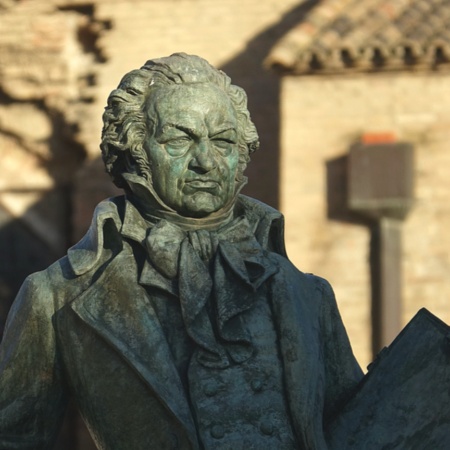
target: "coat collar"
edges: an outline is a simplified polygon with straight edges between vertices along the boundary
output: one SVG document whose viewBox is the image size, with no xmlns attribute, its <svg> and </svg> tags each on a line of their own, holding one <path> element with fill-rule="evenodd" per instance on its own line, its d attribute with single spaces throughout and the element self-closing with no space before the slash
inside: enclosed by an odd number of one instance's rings
<svg viewBox="0 0 450 450">
<path fill-rule="evenodd" d="M 187 431 L 194 448 L 198 447 L 195 426 L 179 375 L 170 356 L 171 352 L 145 288 L 136 282 L 137 268 L 133 254 L 120 253 L 110 261 L 98 279 L 85 291 L 71 302 L 70 307 L 74 313 L 111 345 L 151 388 Z M 119 197 L 101 202 L 96 209 L 90 229 L 84 238 L 68 251 L 68 259 L 76 275 L 81 275 L 97 268 L 104 259 L 103 254 L 104 244 L 115 237 L 121 236 L 142 244 L 146 237 L 148 224 L 133 205 L 123 197 Z M 283 218 L 277 211 L 259 202 L 240 195 L 235 212 L 246 217 L 257 241 L 264 249 L 285 255 L 283 237 Z M 141 279 L 151 275 L 152 280 L 151 284 L 167 291 L 167 280 L 156 271 L 149 273 L 141 273 Z"/>
<path fill-rule="evenodd" d="M 113 348 L 161 400 L 188 435 L 194 449 L 198 448 L 196 430 L 189 403 L 177 370 L 171 356 L 171 352 L 165 335 L 160 325 L 155 311 L 144 287 L 138 284 L 133 276 L 137 269 L 133 255 L 116 257 L 95 283 L 70 303 L 71 310 Z M 322 397 L 324 377 L 317 355 L 321 354 L 320 345 L 317 338 L 317 323 L 309 319 L 319 316 L 316 310 L 320 304 L 316 287 L 304 274 L 288 272 L 293 278 L 285 279 L 283 272 L 272 279 L 269 295 L 273 313 L 273 320 L 279 339 L 285 382 L 289 393 L 288 402 L 299 442 L 305 443 L 305 448 L 320 450 L 326 449 L 322 428 Z M 125 271 L 124 266 L 133 269 Z"/>
<path fill-rule="evenodd" d="M 96 207 L 91 224 L 85 236 L 75 245 L 68 250 L 67 255 L 70 264 L 75 274 L 79 276 L 94 268 L 101 259 L 105 237 L 105 227 L 106 223 L 111 222 L 114 224 L 116 229 L 120 229 L 122 225 L 118 209 L 118 204 L 113 199 L 103 201 Z"/>
<path fill-rule="evenodd" d="M 84 237 L 75 245 L 68 250 L 68 260 L 75 274 L 81 275 L 96 267 L 101 259 L 105 239 L 105 225 L 109 222 L 113 224 L 115 228 L 123 237 L 131 239 L 141 244 L 145 239 L 149 224 L 141 215 L 135 206 L 123 195 L 102 201 L 95 210 L 90 228 Z M 284 218 L 278 211 L 263 203 L 240 194 L 235 207 L 236 215 L 244 215 L 249 222 L 256 239 L 264 249 L 286 256 L 284 244 Z"/>
</svg>

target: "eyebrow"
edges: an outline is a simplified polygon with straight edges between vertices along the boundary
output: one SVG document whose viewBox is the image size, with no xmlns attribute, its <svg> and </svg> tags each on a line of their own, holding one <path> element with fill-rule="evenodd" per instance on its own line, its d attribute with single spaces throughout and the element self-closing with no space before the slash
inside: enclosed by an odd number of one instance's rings
<svg viewBox="0 0 450 450">
<path fill-rule="evenodd" d="M 174 128 L 184 132 L 189 135 L 192 136 L 198 136 L 199 134 L 196 129 L 178 124 L 172 123 L 166 123 L 162 128 L 162 133 L 166 132 L 167 128 Z M 238 132 L 234 126 L 230 125 L 225 128 L 220 130 L 221 131 L 213 132 L 215 133 L 209 136 L 213 137 L 224 133 L 228 131 Z"/>
<path fill-rule="evenodd" d="M 166 123 L 162 128 L 162 133 L 166 132 L 168 127 L 169 128 L 174 128 L 184 132 L 189 135 L 193 136 L 197 136 L 198 135 L 197 131 L 193 128 L 188 127 L 178 124 L 170 123 Z"/>
</svg>

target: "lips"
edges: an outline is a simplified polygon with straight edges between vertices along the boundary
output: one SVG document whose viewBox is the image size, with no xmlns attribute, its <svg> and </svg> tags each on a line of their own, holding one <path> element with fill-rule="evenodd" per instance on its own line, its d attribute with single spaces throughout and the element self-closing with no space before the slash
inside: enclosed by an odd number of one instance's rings
<svg viewBox="0 0 450 450">
<path fill-rule="evenodd" d="M 194 179 L 190 180 L 186 180 L 185 185 L 190 188 L 197 190 L 214 190 L 218 189 L 220 185 L 219 182 L 211 179 Z"/>
<path fill-rule="evenodd" d="M 195 187 L 203 187 L 212 188 L 217 186 L 218 184 L 218 182 L 209 180 L 204 181 L 200 180 L 194 180 L 188 182 L 189 185 Z"/>
</svg>

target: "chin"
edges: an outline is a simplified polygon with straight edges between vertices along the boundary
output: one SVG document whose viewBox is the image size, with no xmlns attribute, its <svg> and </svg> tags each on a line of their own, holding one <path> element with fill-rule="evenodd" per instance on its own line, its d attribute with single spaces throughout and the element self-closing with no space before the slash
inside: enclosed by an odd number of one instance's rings
<svg viewBox="0 0 450 450">
<path fill-rule="evenodd" d="M 220 201 L 211 201 L 214 199 L 208 198 L 204 198 L 208 196 L 200 195 L 192 197 L 189 201 L 182 205 L 180 209 L 178 210 L 180 214 L 187 217 L 198 218 L 205 218 L 216 213 L 220 212 L 225 206 L 224 202 Z"/>
<path fill-rule="evenodd" d="M 197 210 L 197 209 L 193 210 L 191 209 L 187 210 L 187 209 L 182 212 L 180 212 L 180 214 L 186 217 L 195 218 L 206 218 L 220 210 L 220 208 L 216 209 Z"/>
</svg>

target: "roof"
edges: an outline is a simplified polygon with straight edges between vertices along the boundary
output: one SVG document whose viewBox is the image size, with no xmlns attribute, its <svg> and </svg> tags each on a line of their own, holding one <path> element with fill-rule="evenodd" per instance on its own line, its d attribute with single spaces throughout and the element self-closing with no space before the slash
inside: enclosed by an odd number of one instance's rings
<svg viewBox="0 0 450 450">
<path fill-rule="evenodd" d="M 450 0 L 321 0 L 318 4 L 301 23 L 296 26 L 275 45 L 266 60 L 268 66 L 299 75 L 326 73 L 341 73 L 359 71 L 434 70 L 450 69 Z"/>
</svg>

